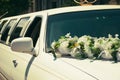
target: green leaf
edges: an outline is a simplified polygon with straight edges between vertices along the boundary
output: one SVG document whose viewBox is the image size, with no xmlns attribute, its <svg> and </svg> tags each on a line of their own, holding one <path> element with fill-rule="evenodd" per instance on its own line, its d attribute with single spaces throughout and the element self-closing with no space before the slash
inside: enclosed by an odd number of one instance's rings
<svg viewBox="0 0 120 80">
<path fill-rule="evenodd" d="M 114 61 L 116 64 L 118 62 L 117 55 L 117 51 L 113 51 L 111 54 Z"/>
</svg>

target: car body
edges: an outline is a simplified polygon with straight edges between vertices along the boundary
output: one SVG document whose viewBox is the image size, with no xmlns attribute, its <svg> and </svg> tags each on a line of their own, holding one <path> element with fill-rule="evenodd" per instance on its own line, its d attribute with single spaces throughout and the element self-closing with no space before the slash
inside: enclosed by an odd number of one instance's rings
<svg viewBox="0 0 120 80">
<path fill-rule="evenodd" d="M 1 33 L 2 34 L 7 34 L 5 41 L 2 37 L 3 36 L 5 35 L 1 35 L 1 40 L 5 42 L 0 42 L 0 79 L 5 80 L 78 80 L 76 79 L 83 80 L 119 80 L 120 78 L 119 73 L 120 75 L 120 62 L 116 63 L 111 62 L 113 61 L 98 60 L 94 61 L 90 59 L 81 60 L 72 58 L 69 56 L 61 57 L 54 60 L 54 58 L 50 50 L 49 49 L 53 41 L 58 39 L 61 36 L 65 35 L 65 34 L 70 32 L 74 35 L 80 36 L 85 35 L 91 35 L 97 37 L 101 36 L 105 36 L 109 33 L 114 34 L 120 34 L 118 30 L 120 26 L 119 21 L 120 15 L 120 6 L 114 5 L 101 5 L 96 6 L 82 6 L 68 7 L 55 9 L 36 12 L 28 14 L 20 15 L 9 18 L 10 19 L 14 19 L 15 17 L 16 21 L 15 24 L 11 27 L 7 33 L 4 33 L 5 27 L 7 26 L 3 26 Z M 113 27 L 113 25 L 117 26 L 118 27 Z M 80 26 L 81 28 L 77 27 L 75 26 Z M 100 22 L 96 22 L 99 21 L 100 19 Z"/>
</svg>

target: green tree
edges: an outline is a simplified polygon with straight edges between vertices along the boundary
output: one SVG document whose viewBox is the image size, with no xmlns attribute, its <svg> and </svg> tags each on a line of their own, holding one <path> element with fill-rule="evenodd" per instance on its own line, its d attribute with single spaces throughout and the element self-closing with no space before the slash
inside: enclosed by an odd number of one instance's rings
<svg viewBox="0 0 120 80">
<path fill-rule="evenodd" d="M 120 4 L 120 0 L 116 0 L 117 4 Z"/>
<path fill-rule="evenodd" d="M 61 6 L 76 6 L 79 5 L 75 3 L 74 0 L 65 0 L 63 5 Z M 79 1 L 80 0 L 78 0 L 78 1 Z"/>
<path fill-rule="evenodd" d="M 7 12 L 9 13 L 5 16 L 12 16 L 20 14 L 26 11 L 27 9 L 28 11 L 29 5 L 30 0 L 0 0 L 0 15 L 5 14 L 3 13 Z"/>
</svg>

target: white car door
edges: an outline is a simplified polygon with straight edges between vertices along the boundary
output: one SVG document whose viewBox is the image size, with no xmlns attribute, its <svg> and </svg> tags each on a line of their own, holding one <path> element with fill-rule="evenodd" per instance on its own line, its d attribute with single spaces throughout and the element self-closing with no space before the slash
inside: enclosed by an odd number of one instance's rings
<svg viewBox="0 0 120 80">
<path fill-rule="evenodd" d="M 21 56 L 22 54 L 15 53 L 11 51 L 10 47 L 3 44 L 0 44 L 0 46 L 3 46 L 1 47 L 0 48 L 1 52 L 0 53 L 1 57 L 0 55 L 0 68 L 2 72 L 0 73 L 4 74 L 5 77 L 9 80 L 17 80 L 15 79 L 19 80 L 17 79 L 22 80 L 24 80 L 24 73 L 26 72 L 24 72 L 26 69 L 27 64 L 29 61 L 29 59 L 33 56 L 29 55 L 26 55 L 28 54 L 24 55 L 21 57 L 20 54 Z M 27 58 L 26 59 L 25 61 L 24 58 L 22 58 L 23 57 Z"/>
<path fill-rule="evenodd" d="M 51 76 L 52 80 L 54 79 L 55 80 L 59 80 L 50 73 L 46 71 L 48 70 L 43 66 L 36 62 L 40 62 L 38 61 L 39 57 L 35 57 L 32 55 L 25 53 L 19 52 L 21 53 L 12 51 L 11 52 L 10 48 L 6 50 L 9 50 L 7 51 L 12 53 L 10 53 L 12 56 L 12 63 L 13 61 L 12 65 L 14 65 L 12 68 L 12 78 L 15 80 L 41 80 L 39 79 L 44 80 L 48 80 Z M 36 45 L 38 37 L 39 37 L 41 24 L 42 20 L 41 17 L 37 16 L 34 18 L 33 24 L 30 25 L 25 34 L 25 37 L 31 37 L 33 40 L 33 44 L 36 49 L 37 46 Z M 40 68 L 44 68 L 46 70 L 44 70 Z M 39 67 L 36 65 L 39 64 Z M 47 78 L 44 76 L 48 76 Z M 39 45 L 39 42 L 38 43 Z M 30 75 L 32 76 L 29 76 Z"/>
<path fill-rule="evenodd" d="M 0 67 L 1 71 L 0 69 L 1 73 L 1 74 L 5 75 L 3 76 L 9 79 L 12 79 L 11 74 L 12 74 L 11 70 L 12 72 L 12 66 L 11 61 L 12 63 L 12 58 L 11 54 L 8 53 L 11 53 L 7 50 L 5 50 L 9 48 L 10 47 L 6 46 L 6 42 L 9 30 L 13 27 L 14 27 L 15 23 L 16 25 L 17 18 L 12 18 L 14 19 L 11 19 L 9 23 L 3 28 L 2 29 L 1 33 L 2 32 L 0 47 L 0 56 L 1 54 L 0 59 Z"/>
<path fill-rule="evenodd" d="M 3 43 L 0 43 L 0 56 L 1 54 L 0 59 L 0 70 L 1 74 L 2 74 L 9 80 L 15 80 L 13 76 L 14 76 L 14 72 L 18 64 L 17 60 L 17 56 L 18 55 L 14 54 L 15 53 L 11 51 L 11 49 L 10 44 L 6 41 L 9 41 L 9 37 L 7 37 L 11 35 L 9 33 L 10 31 L 12 26 L 13 28 L 14 23 L 11 18 L 11 22 L 9 22 L 6 28 L 8 29 L 5 29 L 4 33 L 1 38 L 1 39 Z M 17 36 L 20 34 L 16 34 L 16 35 L 12 37 L 12 39 L 20 36 Z M 17 30 L 17 33 L 20 33 L 20 31 L 18 32 Z M 18 23 L 18 25 L 20 21 L 21 22 L 20 20 Z M 24 23 L 26 24 L 25 20 Z M 27 18 L 26 22 L 28 20 Z"/>
<path fill-rule="evenodd" d="M 7 46 L 3 44 L 0 44 L 0 73 L 3 74 L 4 77 L 8 79 L 13 80 L 12 75 L 12 68 L 14 68 L 13 61 L 13 57 L 9 51 Z M 6 51 L 6 49 L 7 49 L 7 50 Z"/>
<path fill-rule="evenodd" d="M 46 57 L 50 58 L 47 56 L 41 58 L 41 53 L 38 53 L 40 54 L 36 57 L 32 55 L 26 53 L 18 52 L 11 51 L 10 47 L 7 47 L 6 45 L 6 47 L 4 50 L 5 50 L 6 55 L 7 54 L 6 52 L 7 51 L 8 51 L 11 58 L 12 63 L 9 64 L 12 66 L 11 71 L 12 74 L 9 76 L 11 76 L 13 80 L 63 80 L 63 78 L 60 78 L 60 76 L 54 72 L 55 71 L 49 69 L 49 67 L 42 64 L 41 63 L 40 61 L 42 60 L 46 60 L 44 61 L 48 60 L 44 58 L 48 58 Z M 25 37 L 31 37 L 33 40 L 33 44 L 37 52 L 41 51 L 44 55 L 44 52 L 41 50 L 38 49 L 43 49 L 38 47 L 43 47 L 43 45 L 40 46 L 39 43 L 39 41 L 43 40 L 42 36 L 43 37 L 42 35 L 41 40 L 40 39 L 37 41 L 38 38 L 40 33 L 40 28 L 42 24 L 40 23 L 46 21 L 46 18 L 43 18 L 43 21 L 41 17 L 37 16 L 33 19 L 36 19 L 32 22 L 35 24 L 32 24 L 31 24 L 32 26 L 29 26 L 29 27 L 26 32 L 25 35 Z M 53 56 L 49 55 L 51 57 L 51 61 L 53 61 Z M 35 26 L 34 28 L 33 25 Z M 47 65 L 46 62 L 45 64 Z M 35 23 L 33 22 L 36 21 L 35 22 Z M 7 48 L 7 50 L 6 50 L 6 49 Z"/>
</svg>

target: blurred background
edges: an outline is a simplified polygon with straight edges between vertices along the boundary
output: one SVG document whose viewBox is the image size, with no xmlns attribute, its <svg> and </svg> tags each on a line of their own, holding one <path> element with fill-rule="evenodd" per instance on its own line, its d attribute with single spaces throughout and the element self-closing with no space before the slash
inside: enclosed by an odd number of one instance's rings
<svg viewBox="0 0 120 80">
<path fill-rule="evenodd" d="M 0 16 L 6 13 L 8 13 L 3 17 L 13 16 L 17 15 L 22 14 L 33 12 L 44 10 L 49 9 L 61 7 L 73 6 L 77 6 L 80 4 L 76 4 L 73 0 L 0 0 Z M 120 0 L 98 0 L 92 5 L 120 5 Z M 93 0 L 89 0 L 87 1 L 91 1 Z M 81 0 L 76 0 L 79 1 Z"/>
</svg>

